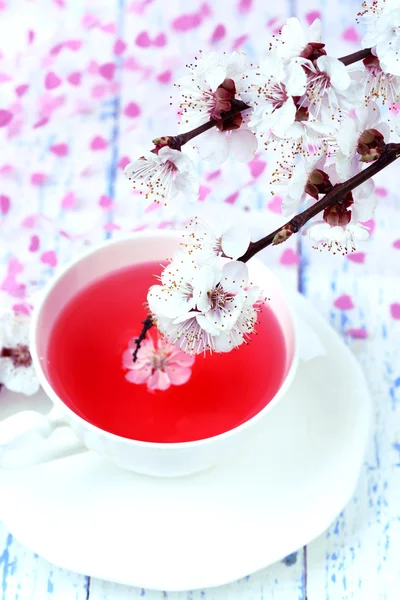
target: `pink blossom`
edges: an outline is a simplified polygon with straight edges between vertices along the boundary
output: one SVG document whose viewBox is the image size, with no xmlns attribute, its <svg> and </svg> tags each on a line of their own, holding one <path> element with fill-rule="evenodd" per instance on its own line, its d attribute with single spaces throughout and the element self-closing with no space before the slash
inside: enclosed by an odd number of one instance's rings
<svg viewBox="0 0 400 600">
<path fill-rule="evenodd" d="M 128 381 L 132 383 L 141 384 L 146 383 L 148 390 L 152 391 L 159 390 L 166 390 L 172 385 L 181 385 L 187 382 L 191 375 L 191 368 L 195 359 L 167 341 L 163 338 L 158 338 L 156 341 L 150 336 L 142 342 L 138 353 L 136 362 L 133 362 L 133 352 L 135 348 L 135 338 L 131 339 L 128 345 L 128 349 L 123 353 L 123 367 L 129 370 L 125 376 Z"/>
</svg>

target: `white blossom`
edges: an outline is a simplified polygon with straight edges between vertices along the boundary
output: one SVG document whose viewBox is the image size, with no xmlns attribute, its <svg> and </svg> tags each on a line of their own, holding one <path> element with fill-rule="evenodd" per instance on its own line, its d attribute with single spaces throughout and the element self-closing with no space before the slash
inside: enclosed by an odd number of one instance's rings
<svg viewBox="0 0 400 600">
<path fill-rule="evenodd" d="M 139 189 L 141 193 L 145 194 L 146 199 L 156 202 L 161 202 L 165 204 L 179 193 L 183 195 L 186 200 L 195 201 L 198 196 L 198 180 L 195 175 L 195 168 L 193 163 L 186 154 L 180 151 L 164 146 L 156 152 L 150 152 L 138 159 L 128 164 L 124 169 L 124 173 L 133 184 L 134 189 Z"/>
<path fill-rule="evenodd" d="M 282 214 L 285 216 L 290 216 L 296 213 L 307 197 L 306 187 L 310 176 L 313 171 L 317 169 L 322 170 L 325 164 L 326 157 L 324 154 L 322 157 L 316 156 L 309 160 L 303 158 L 294 165 L 290 163 L 284 164 L 282 162 L 281 169 L 277 174 L 277 179 L 274 183 L 274 188 L 283 197 L 282 206 Z"/>
<path fill-rule="evenodd" d="M 400 76 L 400 6 L 398 0 L 375 0 L 369 4 L 364 3 L 363 7 L 365 10 L 362 16 L 367 26 L 367 31 L 362 40 L 362 47 L 366 48 L 373 47 L 373 53 L 377 55 L 383 72 L 391 74 L 396 76 Z"/>
<path fill-rule="evenodd" d="M 313 43 L 320 44 L 321 40 L 321 23 L 320 19 L 315 19 L 309 27 L 306 29 L 298 18 L 290 17 L 281 30 L 281 34 L 275 38 L 274 45 L 279 56 L 288 61 L 294 58 L 304 56 L 304 52 L 308 44 Z"/>
<path fill-rule="evenodd" d="M 33 395 L 38 391 L 40 386 L 32 361 L 29 349 L 29 335 L 30 319 L 27 315 L 19 314 L 10 311 L 0 316 L 0 384 L 2 384 L 11 391 L 28 395 Z"/>
<path fill-rule="evenodd" d="M 182 301 L 181 274 L 175 258 L 169 266 L 170 274 L 178 270 L 177 281 L 162 279 L 161 284 L 150 287 L 147 300 L 149 308 L 155 319 L 158 329 L 170 342 L 190 354 L 197 354 L 207 351 L 228 351 L 243 343 L 253 330 L 256 323 L 257 304 L 260 300 L 260 291 L 258 287 L 249 285 L 247 264 L 236 261 L 228 261 L 221 267 L 214 261 L 192 269 L 192 277 L 185 280 L 186 289 L 190 290 L 185 306 Z"/>
<path fill-rule="evenodd" d="M 222 256 L 236 260 L 245 253 L 249 246 L 250 242 L 250 234 L 248 229 L 240 225 L 236 225 L 228 228 L 223 224 L 216 221 L 211 225 L 196 217 L 187 225 L 182 238 L 183 240 L 181 244 L 185 249 L 185 251 L 199 263 L 205 262 L 211 258 L 218 256 Z"/>
<path fill-rule="evenodd" d="M 321 220 L 313 223 L 308 226 L 304 233 L 313 241 L 318 245 L 320 245 L 335 253 L 338 252 L 345 254 L 355 251 L 355 241 L 364 241 L 368 238 L 369 232 L 367 228 L 359 224 L 350 223 L 345 226 L 331 226 L 326 222 Z"/>
</svg>

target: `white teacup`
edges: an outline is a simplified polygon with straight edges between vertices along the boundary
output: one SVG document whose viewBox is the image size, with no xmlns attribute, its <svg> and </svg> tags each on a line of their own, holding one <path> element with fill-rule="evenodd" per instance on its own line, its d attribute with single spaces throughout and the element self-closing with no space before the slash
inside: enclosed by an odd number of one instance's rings
<svg viewBox="0 0 400 600">
<path fill-rule="evenodd" d="M 134 264 L 150 261 L 161 261 L 170 256 L 179 248 L 181 233 L 158 230 L 149 230 L 133 234 L 128 238 L 105 242 L 89 251 L 60 270 L 46 287 L 34 313 L 31 332 L 31 354 L 41 385 L 56 407 L 46 416 L 30 411 L 20 412 L 0 423 L 0 461 L 15 444 L 32 444 L 32 432 L 38 433 L 49 445 L 53 443 L 50 434 L 56 427 L 68 425 L 83 445 L 121 467 L 140 473 L 155 476 L 181 476 L 201 471 L 229 458 L 248 442 L 250 443 L 256 428 L 285 394 L 293 378 L 297 364 L 297 351 L 292 313 L 279 282 L 270 270 L 255 258 L 248 263 L 252 282 L 261 286 L 269 300 L 269 304 L 277 318 L 284 336 L 286 348 L 286 363 L 283 381 L 276 395 L 261 411 L 244 423 L 222 434 L 196 441 L 176 443 L 156 443 L 133 440 L 118 436 L 100 428 L 85 420 L 66 405 L 53 388 L 47 377 L 43 368 L 51 331 L 60 312 L 72 297 L 90 283 L 115 270 Z"/>
</svg>

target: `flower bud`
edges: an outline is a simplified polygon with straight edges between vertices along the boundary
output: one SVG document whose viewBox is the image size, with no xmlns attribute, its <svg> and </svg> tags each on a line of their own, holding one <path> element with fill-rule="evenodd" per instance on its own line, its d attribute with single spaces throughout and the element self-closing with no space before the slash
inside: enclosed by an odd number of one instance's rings
<svg viewBox="0 0 400 600">
<path fill-rule="evenodd" d="M 329 176 L 323 171 L 319 169 L 314 169 L 309 176 L 307 182 L 305 189 L 306 193 L 313 197 L 314 199 L 318 200 L 319 194 L 326 194 L 332 189 L 332 185 L 330 181 Z"/>
<path fill-rule="evenodd" d="M 367 129 L 359 136 L 358 141 L 357 148 L 357 152 L 361 155 L 360 162 L 371 162 L 376 160 L 380 157 L 384 150 L 386 145 L 383 136 L 380 132 L 375 129 Z"/>
</svg>

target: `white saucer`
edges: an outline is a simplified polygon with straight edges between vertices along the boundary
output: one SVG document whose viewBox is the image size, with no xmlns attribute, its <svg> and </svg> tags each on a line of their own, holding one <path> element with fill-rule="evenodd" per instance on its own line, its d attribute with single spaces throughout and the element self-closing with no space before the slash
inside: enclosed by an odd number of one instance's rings
<svg viewBox="0 0 400 600">
<path fill-rule="evenodd" d="M 294 308 L 302 322 L 303 349 L 310 351 L 306 362 L 302 361 L 290 391 L 271 413 L 249 448 L 232 462 L 190 477 L 171 479 L 156 479 L 127 472 L 108 464 L 91 452 L 85 452 L 38 466 L 14 471 L 0 471 L 0 517 L 14 536 L 26 546 L 55 564 L 83 574 L 141 587 L 171 591 L 211 587 L 231 582 L 279 560 L 309 542 L 325 530 L 350 499 L 357 481 L 369 430 L 372 403 L 359 365 L 337 335 L 304 299 L 297 295 Z M 10 404 L 3 395 L 0 399 L 0 419 L 10 412 Z M 35 407 L 45 410 L 48 406 L 42 395 L 34 400 Z M 14 396 L 16 411 L 22 408 L 21 398 Z M 310 359 L 316 346 L 321 355 Z M 32 398 L 22 402 L 32 408 Z"/>
</svg>

